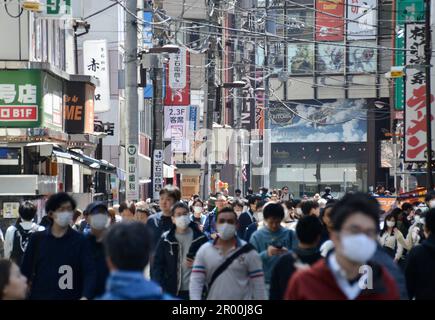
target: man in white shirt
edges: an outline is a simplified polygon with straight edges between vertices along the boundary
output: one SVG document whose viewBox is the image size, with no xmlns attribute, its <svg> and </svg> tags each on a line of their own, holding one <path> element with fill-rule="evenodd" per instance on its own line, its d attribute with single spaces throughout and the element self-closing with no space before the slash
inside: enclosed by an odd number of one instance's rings
<svg viewBox="0 0 435 320">
<path fill-rule="evenodd" d="M 217 212 L 217 216 L 216 220 L 218 237 L 214 240 L 204 244 L 198 251 L 196 255 L 191 274 L 189 291 L 191 300 L 201 300 L 204 286 L 208 288 L 207 300 L 264 300 L 266 296 L 262 263 L 260 257 L 251 245 L 240 239 L 236 236 L 236 232 L 237 214 L 230 208 L 225 208 Z M 230 261 L 224 269 L 220 267 L 227 261 Z M 216 271 L 221 269 L 221 273 Z"/>
<path fill-rule="evenodd" d="M 29 241 L 31 234 L 37 231 L 43 231 L 45 227 L 42 227 L 33 222 L 37 209 L 35 205 L 31 201 L 26 201 L 20 205 L 19 210 L 19 214 L 20 218 L 15 225 L 11 225 L 6 231 L 4 247 L 4 255 L 6 259 L 12 260 L 19 265 L 21 264 L 22 257 Z"/>
</svg>

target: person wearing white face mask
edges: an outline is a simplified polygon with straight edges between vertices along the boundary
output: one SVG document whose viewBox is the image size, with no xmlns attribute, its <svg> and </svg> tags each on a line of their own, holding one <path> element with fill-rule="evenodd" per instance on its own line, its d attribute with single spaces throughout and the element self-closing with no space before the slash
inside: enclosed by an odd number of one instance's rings
<svg viewBox="0 0 435 320">
<path fill-rule="evenodd" d="M 207 300 L 261 300 L 265 299 L 264 277 L 261 260 L 253 246 L 238 238 L 236 234 L 237 224 L 237 216 L 233 209 L 226 207 L 219 211 L 216 218 L 218 237 L 212 242 L 205 243 L 198 251 L 194 262 L 190 282 L 190 300 L 201 300 L 203 296 L 203 290 L 206 285 L 208 289 Z"/>
<path fill-rule="evenodd" d="M 207 217 L 204 213 L 204 205 L 203 201 L 198 198 L 193 201 L 193 203 L 191 207 L 193 213 L 190 215 L 190 219 L 197 224 L 201 231 L 202 231 Z"/>
<path fill-rule="evenodd" d="M 365 194 L 357 193 L 345 195 L 335 206 L 331 214 L 333 218 L 333 229 L 331 236 L 335 249 L 325 259 L 321 259 L 309 269 L 295 274 L 290 280 L 285 296 L 286 300 L 394 300 L 400 298 L 398 287 L 396 282 L 384 266 L 373 261 L 377 248 L 376 240 L 378 231 L 380 207 L 375 199 Z M 370 273 L 370 280 L 366 277 Z"/>
<path fill-rule="evenodd" d="M 185 300 L 189 299 L 189 282 L 194 258 L 201 245 L 207 242 L 208 238 L 199 229 L 196 223 L 191 220 L 188 206 L 182 202 L 178 202 L 171 208 L 172 220 L 173 224 L 171 229 L 162 234 L 162 236 L 158 242 L 152 267 L 153 271 L 151 279 L 160 284 L 164 291 Z"/>
<path fill-rule="evenodd" d="M 73 216 L 73 210 L 77 207 L 74 199 L 66 193 L 58 193 L 53 195 L 46 201 L 45 211 L 53 220 L 53 225 L 44 231 L 36 232 L 31 238 L 25 251 L 21 268 L 23 275 L 27 277 L 31 285 L 29 298 L 39 300 L 68 300 L 89 299 L 94 296 L 96 277 L 95 263 L 90 248 L 89 243 L 83 235 L 73 230 L 70 226 Z"/>
<path fill-rule="evenodd" d="M 90 226 L 90 232 L 85 235 L 89 243 L 96 268 L 96 287 L 92 298 L 100 296 L 105 292 L 105 287 L 107 279 L 109 276 L 109 270 L 107 266 L 103 244 L 103 239 L 106 232 L 110 225 L 110 218 L 108 208 L 104 202 L 97 201 L 88 205 L 86 209 Z"/>
</svg>

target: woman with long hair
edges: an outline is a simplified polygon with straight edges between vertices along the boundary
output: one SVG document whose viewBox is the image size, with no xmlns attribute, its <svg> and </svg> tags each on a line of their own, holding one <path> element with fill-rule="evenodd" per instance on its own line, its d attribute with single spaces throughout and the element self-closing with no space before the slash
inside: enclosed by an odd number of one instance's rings
<svg viewBox="0 0 435 320">
<path fill-rule="evenodd" d="M 382 246 L 386 251 L 394 260 L 397 264 L 403 256 L 403 250 L 404 248 L 400 239 L 404 239 L 403 235 L 397 227 L 397 218 L 396 214 L 392 212 L 385 217 L 384 225 L 382 229 L 379 237 L 379 241 Z"/>
</svg>

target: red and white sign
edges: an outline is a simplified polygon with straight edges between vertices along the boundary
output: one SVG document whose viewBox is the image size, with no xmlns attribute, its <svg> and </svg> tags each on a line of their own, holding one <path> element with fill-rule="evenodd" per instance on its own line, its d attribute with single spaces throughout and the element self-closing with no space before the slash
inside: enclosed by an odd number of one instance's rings
<svg viewBox="0 0 435 320">
<path fill-rule="evenodd" d="M 38 106 L 34 105 L 30 106 L 10 106 L 0 105 L 0 121 L 38 121 Z"/>
<path fill-rule="evenodd" d="M 425 56 L 424 52 L 425 44 L 425 31 L 423 23 L 408 23 L 406 26 L 406 58 L 405 64 L 410 67 L 406 67 L 405 100 L 405 161 L 412 162 L 421 162 L 426 161 L 426 155 L 427 141 L 426 136 L 427 132 L 426 117 L 426 87 L 425 72 L 422 67 L 425 65 Z M 432 108 L 431 122 L 432 132 L 435 132 L 434 110 Z M 431 94 L 431 103 L 435 97 Z M 435 146 L 432 139 L 432 148 L 435 148 Z"/>
<path fill-rule="evenodd" d="M 344 0 L 316 0 L 316 18 L 315 29 L 316 27 L 315 38 L 316 40 L 325 41 L 342 41 L 344 38 L 344 27 L 345 23 L 344 14 Z"/>
<path fill-rule="evenodd" d="M 186 106 L 190 105 L 190 67 L 189 69 L 190 57 L 189 53 L 184 48 L 180 48 L 180 52 L 175 54 L 170 54 L 170 60 L 167 68 L 166 69 L 167 81 L 164 104 L 167 106 Z"/>
</svg>

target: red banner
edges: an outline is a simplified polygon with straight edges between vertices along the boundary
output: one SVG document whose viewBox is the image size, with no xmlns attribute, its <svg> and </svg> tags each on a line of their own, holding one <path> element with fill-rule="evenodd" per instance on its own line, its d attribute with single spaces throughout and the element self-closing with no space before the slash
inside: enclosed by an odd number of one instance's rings
<svg viewBox="0 0 435 320">
<path fill-rule="evenodd" d="M 190 105 L 190 56 L 189 52 L 182 48 L 181 48 L 179 54 L 170 54 L 170 60 L 166 68 L 166 89 L 165 96 L 164 105 L 169 106 L 186 106 Z"/>
<path fill-rule="evenodd" d="M 344 27 L 345 23 L 344 14 L 344 0 L 316 0 L 316 22 L 315 29 L 316 27 L 315 38 L 316 40 L 333 41 L 343 41 L 344 37 Z"/>
<path fill-rule="evenodd" d="M 38 106 L 10 106 L 0 105 L 0 121 L 38 121 Z"/>
</svg>

